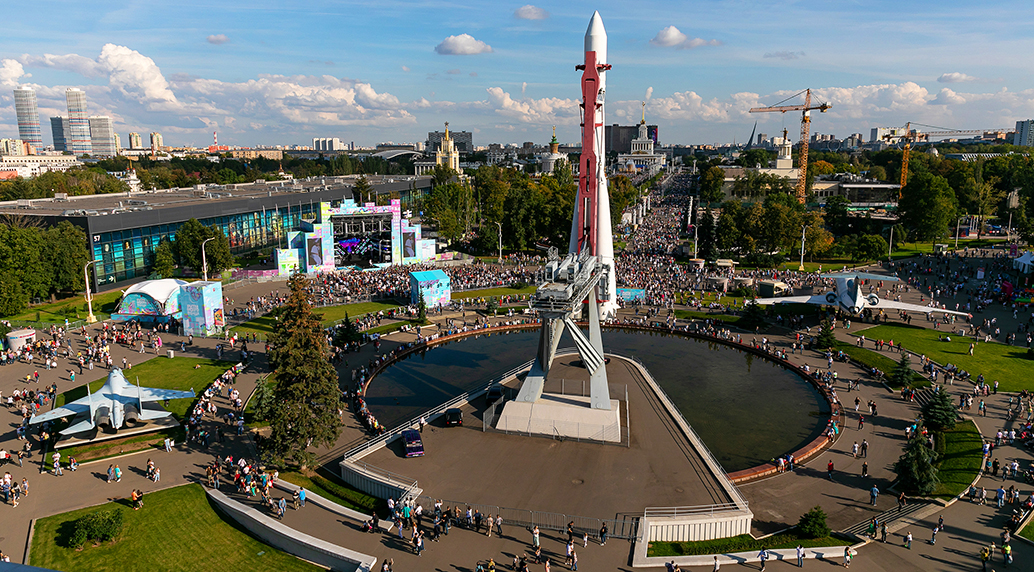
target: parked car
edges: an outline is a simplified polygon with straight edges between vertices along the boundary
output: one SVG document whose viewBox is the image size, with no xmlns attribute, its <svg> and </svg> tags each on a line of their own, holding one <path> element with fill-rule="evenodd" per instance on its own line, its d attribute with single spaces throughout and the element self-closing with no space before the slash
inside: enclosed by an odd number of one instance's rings
<svg viewBox="0 0 1034 572">
<path fill-rule="evenodd" d="M 404 445 L 406 457 L 415 457 L 424 455 L 424 448 L 420 434 L 417 430 L 408 429 L 401 432 Z"/>
<path fill-rule="evenodd" d="M 450 408 L 445 411 L 444 416 L 444 424 L 446 427 L 455 426 L 462 426 L 463 422 L 463 414 L 461 410 L 457 408 Z"/>
<path fill-rule="evenodd" d="M 485 397 L 486 399 L 486 405 L 490 407 L 498 402 L 502 401 L 504 397 L 503 387 L 497 384 L 491 386 L 488 390 Z"/>
</svg>

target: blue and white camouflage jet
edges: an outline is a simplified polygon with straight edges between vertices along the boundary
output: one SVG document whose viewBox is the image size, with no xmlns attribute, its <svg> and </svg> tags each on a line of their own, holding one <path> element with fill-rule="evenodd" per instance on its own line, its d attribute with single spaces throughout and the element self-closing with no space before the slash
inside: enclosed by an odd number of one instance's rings
<svg viewBox="0 0 1034 572">
<path fill-rule="evenodd" d="M 162 409 L 158 406 L 144 407 L 148 403 L 184 398 L 192 398 L 196 396 L 194 391 L 181 391 L 142 387 L 128 384 L 121 369 L 113 368 L 109 373 L 106 383 L 96 393 L 91 393 L 87 384 L 87 396 L 45 413 L 34 415 L 30 420 L 30 424 L 36 424 L 57 419 L 74 416 L 72 423 L 59 434 L 69 435 L 88 431 L 98 427 L 105 426 L 117 431 L 126 423 L 135 425 L 147 421 L 171 416 L 171 412 Z"/>
<path fill-rule="evenodd" d="M 971 314 L 934 307 L 882 299 L 874 293 L 864 294 L 861 288 L 862 280 L 875 280 L 887 282 L 895 282 L 900 280 L 893 276 L 853 272 L 835 273 L 823 274 L 822 278 L 833 278 L 836 282 L 836 290 L 811 296 L 796 296 L 756 299 L 750 302 L 762 305 L 789 303 L 804 303 L 816 305 L 836 307 L 852 315 L 857 315 L 866 309 L 877 311 L 882 310 L 901 310 L 924 313 L 942 313 L 970 317 Z"/>
</svg>

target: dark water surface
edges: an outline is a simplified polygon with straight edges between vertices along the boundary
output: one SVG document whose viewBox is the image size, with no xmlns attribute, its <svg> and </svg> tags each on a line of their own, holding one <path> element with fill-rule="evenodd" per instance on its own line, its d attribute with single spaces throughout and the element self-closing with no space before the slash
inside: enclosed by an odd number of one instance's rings
<svg viewBox="0 0 1034 572">
<path fill-rule="evenodd" d="M 758 465 L 811 441 L 820 434 L 830 407 L 806 380 L 772 362 L 722 344 L 663 334 L 611 329 L 604 332 L 604 351 L 638 359 L 644 364 L 726 470 L 731 472 Z M 443 345 L 400 361 L 376 377 L 367 391 L 367 403 L 373 415 L 390 428 L 462 393 L 475 388 L 533 358 L 539 331 L 527 331 L 507 334 L 482 335 Z M 559 347 L 574 346 L 566 334 Z"/>
</svg>

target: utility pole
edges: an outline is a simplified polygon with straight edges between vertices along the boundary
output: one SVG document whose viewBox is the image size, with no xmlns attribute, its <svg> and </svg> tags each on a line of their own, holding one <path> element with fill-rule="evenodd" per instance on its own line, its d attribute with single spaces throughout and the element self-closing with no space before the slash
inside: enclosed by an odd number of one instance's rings
<svg viewBox="0 0 1034 572">
<path fill-rule="evenodd" d="M 894 227 L 895 226 L 891 225 L 890 230 L 890 240 L 888 246 L 888 261 L 890 261 L 891 257 L 893 238 Z"/>
<path fill-rule="evenodd" d="M 207 261 L 205 253 L 205 244 L 215 239 L 215 237 L 211 237 L 204 240 L 201 245 L 203 266 L 203 281 L 208 281 L 207 268 Z"/>
<path fill-rule="evenodd" d="M 960 228 L 961 218 L 963 217 L 958 217 L 957 222 L 955 241 L 955 250 L 959 249 L 958 248 L 958 245 Z"/>
</svg>

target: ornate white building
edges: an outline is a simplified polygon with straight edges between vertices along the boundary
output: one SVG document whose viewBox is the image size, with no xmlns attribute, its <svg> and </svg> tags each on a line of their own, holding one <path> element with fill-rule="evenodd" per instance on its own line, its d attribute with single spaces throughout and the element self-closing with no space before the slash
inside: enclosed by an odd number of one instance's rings
<svg viewBox="0 0 1034 572">
<path fill-rule="evenodd" d="M 660 171 L 666 164 L 666 155 L 655 153 L 653 140 L 649 137 L 645 117 L 645 103 L 644 101 L 642 119 L 639 125 L 638 136 L 632 140 L 630 153 L 623 153 L 618 155 L 617 166 L 618 171 L 644 173 L 652 175 Z"/>
<path fill-rule="evenodd" d="M 441 140 L 440 145 L 435 155 L 435 162 L 414 162 L 415 175 L 422 175 L 430 173 L 437 165 L 444 165 L 461 175 L 463 172 L 459 164 L 459 153 L 455 146 L 455 143 L 449 133 L 449 123 L 445 121 L 445 133 Z"/>
<path fill-rule="evenodd" d="M 555 167 L 557 161 L 562 160 L 569 161 L 567 154 L 559 152 L 559 143 L 556 138 L 555 133 L 555 126 L 553 126 L 553 135 L 550 144 L 550 152 L 538 155 L 542 168 L 542 174 L 551 174 Z"/>
</svg>

